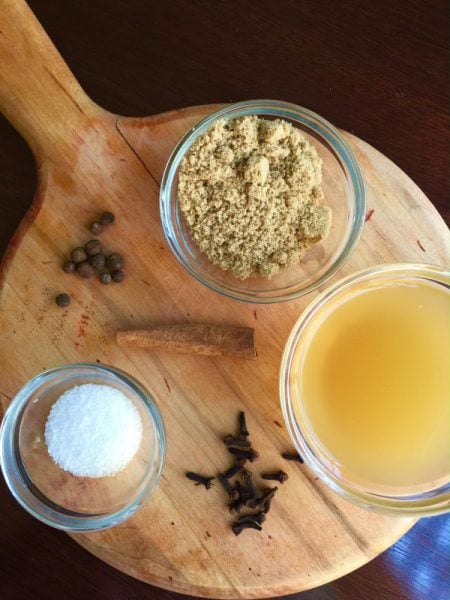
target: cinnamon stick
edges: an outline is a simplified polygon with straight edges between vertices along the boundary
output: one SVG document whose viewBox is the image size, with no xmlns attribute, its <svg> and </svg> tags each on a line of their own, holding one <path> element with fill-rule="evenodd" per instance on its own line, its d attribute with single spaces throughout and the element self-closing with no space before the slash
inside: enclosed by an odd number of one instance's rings
<svg viewBox="0 0 450 600">
<path fill-rule="evenodd" d="M 117 332 L 116 337 L 117 343 L 122 346 L 156 349 L 175 352 L 213 356 L 230 356 L 251 359 L 257 358 L 254 343 L 254 329 L 246 327 L 223 326 L 200 324 L 175 324 L 173 325 L 162 325 L 154 326 L 144 330 L 127 330 Z"/>
</svg>

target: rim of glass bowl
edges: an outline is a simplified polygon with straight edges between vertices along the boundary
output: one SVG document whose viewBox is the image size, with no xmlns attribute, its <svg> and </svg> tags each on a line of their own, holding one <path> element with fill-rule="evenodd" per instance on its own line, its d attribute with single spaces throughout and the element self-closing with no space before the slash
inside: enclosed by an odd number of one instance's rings
<svg viewBox="0 0 450 600">
<path fill-rule="evenodd" d="M 23 386 L 12 400 L 4 415 L 0 430 L 0 465 L 8 488 L 19 504 L 34 517 L 48 525 L 64 531 L 79 532 L 100 531 L 117 525 L 125 521 L 141 508 L 154 492 L 159 481 L 165 461 L 166 447 L 166 435 L 162 418 L 152 396 L 136 379 L 117 368 L 95 363 L 74 363 L 50 369 L 34 377 Z M 105 372 L 117 378 L 132 390 L 147 410 L 156 426 L 160 458 L 158 466 L 154 477 L 148 479 L 138 496 L 127 506 L 113 513 L 91 516 L 60 508 L 40 494 L 36 494 L 31 491 L 28 478 L 24 476 L 24 468 L 20 457 L 17 436 L 23 413 L 33 392 L 43 383 L 50 381 L 56 375 L 80 368 L 87 368 L 100 372 Z"/>
<path fill-rule="evenodd" d="M 362 233 L 366 209 L 366 198 L 364 182 L 361 170 L 354 154 L 345 140 L 333 125 L 312 111 L 291 103 L 273 100 L 251 100 L 228 105 L 213 112 L 188 131 L 174 149 L 166 165 L 160 188 L 160 213 L 163 230 L 170 248 L 181 265 L 198 281 L 210 289 L 226 297 L 242 301 L 257 303 L 272 303 L 291 300 L 307 294 L 324 284 L 328 280 L 342 267 L 353 251 Z M 276 290 L 243 290 L 238 287 L 223 285 L 202 274 L 191 261 L 187 255 L 177 233 L 178 226 L 173 222 L 171 214 L 172 205 L 171 192 L 177 170 L 182 159 L 194 141 L 211 126 L 213 122 L 220 118 L 235 118 L 258 113 L 290 119 L 301 123 L 327 141 L 337 157 L 349 180 L 354 198 L 354 213 L 349 236 L 343 249 L 330 267 L 321 276 L 305 287 L 300 283 Z"/>
<path fill-rule="evenodd" d="M 321 454 L 317 446 L 310 445 L 294 413 L 289 382 L 292 363 L 299 340 L 305 329 L 318 312 L 333 298 L 345 290 L 360 282 L 379 279 L 384 275 L 399 275 L 425 279 L 429 281 L 434 281 L 448 286 L 450 274 L 448 270 L 437 265 L 413 263 L 379 265 L 359 271 L 338 281 L 326 289 L 308 305 L 295 324 L 286 343 L 281 362 L 279 388 L 283 416 L 292 442 L 309 467 L 333 490 L 345 498 L 362 507 L 390 514 L 417 516 L 430 516 L 450 511 L 450 482 L 435 490 L 428 492 L 401 497 L 377 494 L 360 489 L 334 474 L 321 459 Z"/>
</svg>

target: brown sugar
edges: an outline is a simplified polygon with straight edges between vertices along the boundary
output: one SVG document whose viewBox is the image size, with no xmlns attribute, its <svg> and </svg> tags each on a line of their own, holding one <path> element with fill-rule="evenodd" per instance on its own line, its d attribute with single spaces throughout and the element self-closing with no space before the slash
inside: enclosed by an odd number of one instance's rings
<svg viewBox="0 0 450 600">
<path fill-rule="evenodd" d="M 296 127 L 284 120 L 266 120 L 253 115 L 230 120 L 219 119 L 194 142 L 181 163 L 178 188 L 178 195 L 182 212 L 194 240 L 213 263 L 242 279 L 254 276 L 272 277 L 282 267 L 297 264 L 307 249 L 327 236 L 331 225 L 331 209 L 321 204 L 322 162 L 315 148 Z"/>
</svg>

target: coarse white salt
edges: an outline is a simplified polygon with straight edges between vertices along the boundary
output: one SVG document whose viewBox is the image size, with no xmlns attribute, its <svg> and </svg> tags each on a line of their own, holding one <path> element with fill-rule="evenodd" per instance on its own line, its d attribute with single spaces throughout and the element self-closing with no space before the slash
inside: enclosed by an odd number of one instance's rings
<svg viewBox="0 0 450 600">
<path fill-rule="evenodd" d="M 63 393 L 51 408 L 45 427 L 45 438 L 49 454 L 58 466 L 74 475 L 94 478 L 114 475 L 121 471 L 133 458 L 140 446 L 142 435 L 142 421 L 137 409 L 130 399 L 117 389 L 107 385 L 91 384 L 83 384 L 72 388 Z"/>
</svg>

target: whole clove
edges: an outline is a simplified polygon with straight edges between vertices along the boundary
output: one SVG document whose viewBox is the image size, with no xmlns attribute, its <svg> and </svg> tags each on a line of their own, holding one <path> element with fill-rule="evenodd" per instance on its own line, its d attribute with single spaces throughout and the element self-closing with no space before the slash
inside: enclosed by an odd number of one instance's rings
<svg viewBox="0 0 450 600">
<path fill-rule="evenodd" d="M 232 454 L 238 458 L 242 458 L 251 461 L 249 462 L 254 462 L 258 457 L 259 459 L 259 454 L 255 449 L 251 448 L 247 450 L 238 448 L 228 447 L 228 451 Z"/>
<path fill-rule="evenodd" d="M 303 458 L 297 453 L 284 452 L 281 456 L 286 460 L 290 461 L 299 462 L 303 464 L 304 462 Z"/>
<path fill-rule="evenodd" d="M 280 482 L 282 484 L 287 481 L 289 477 L 286 473 L 281 470 L 276 472 L 270 473 L 266 473 L 261 475 L 261 478 L 265 480 L 271 480 Z"/>
<path fill-rule="evenodd" d="M 273 498 L 278 489 L 279 488 L 275 487 L 273 488 L 265 488 L 267 489 L 263 492 L 262 499 L 262 511 L 265 515 L 269 512 Z"/>
<path fill-rule="evenodd" d="M 245 413 L 241 411 L 238 418 L 239 424 L 239 435 L 244 438 L 248 437 L 249 436 L 249 432 L 246 424 L 246 420 Z"/>
<path fill-rule="evenodd" d="M 223 475 L 224 478 L 229 479 L 231 478 L 241 471 L 244 465 L 240 465 L 237 461 L 233 466 L 228 469 Z"/>
<path fill-rule="evenodd" d="M 247 487 L 243 486 L 240 481 L 236 481 L 235 488 L 238 492 L 239 496 L 242 501 L 244 505 L 250 500 L 251 496 L 251 494 Z"/>
<path fill-rule="evenodd" d="M 273 498 L 273 496 L 272 496 L 267 499 L 262 508 L 262 510 L 263 514 L 267 514 L 269 511 L 271 507 L 271 503 Z"/>
<path fill-rule="evenodd" d="M 236 523 L 243 523 L 252 521 L 261 524 L 266 520 L 266 514 L 262 512 L 258 512 L 260 513 L 255 513 L 251 514 L 243 515 L 237 518 Z"/>
<path fill-rule="evenodd" d="M 270 503 L 278 488 L 274 487 L 275 488 L 265 488 L 261 496 L 251 500 L 247 503 L 248 507 L 253 508 L 260 508 L 264 512 L 268 512 L 270 507 Z"/>
<path fill-rule="evenodd" d="M 213 485 L 212 480 L 215 478 L 201 475 L 194 472 L 186 472 L 185 474 L 187 478 L 197 483 L 194 484 L 197 485 L 204 485 L 206 490 L 209 490 Z"/>
<path fill-rule="evenodd" d="M 244 468 L 241 472 L 241 477 L 249 493 L 251 499 L 254 499 L 256 496 L 256 492 L 254 486 L 251 472 L 245 469 Z"/>
<path fill-rule="evenodd" d="M 238 497 L 229 504 L 229 512 L 233 514 L 238 512 L 244 507 L 244 503 L 240 497 Z"/>
<path fill-rule="evenodd" d="M 228 480 L 224 475 L 219 475 L 218 479 L 222 486 L 229 496 L 229 497 L 232 502 L 238 499 L 239 497 L 239 493 L 237 489 L 232 486 Z"/>
<path fill-rule="evenodd" d="M 259 531 L 263 530 L 261 526 L 258 522 L 254 521 L 245 521 L 240 523 L 236 522 L 232 524 L 232 529 L 235 535 L 240 535 L 244 529 L 255 529 Z"/>
<path fill-rule="evenodd" d="M 225 436 L 224 438 L 224 442 L 227 446 L 231 446 L 245 448 L 249 448 L 251 445 L 250 441 L 243 439 L 235 437 L 229 434 L 230 435 Z"/>
</svg>

